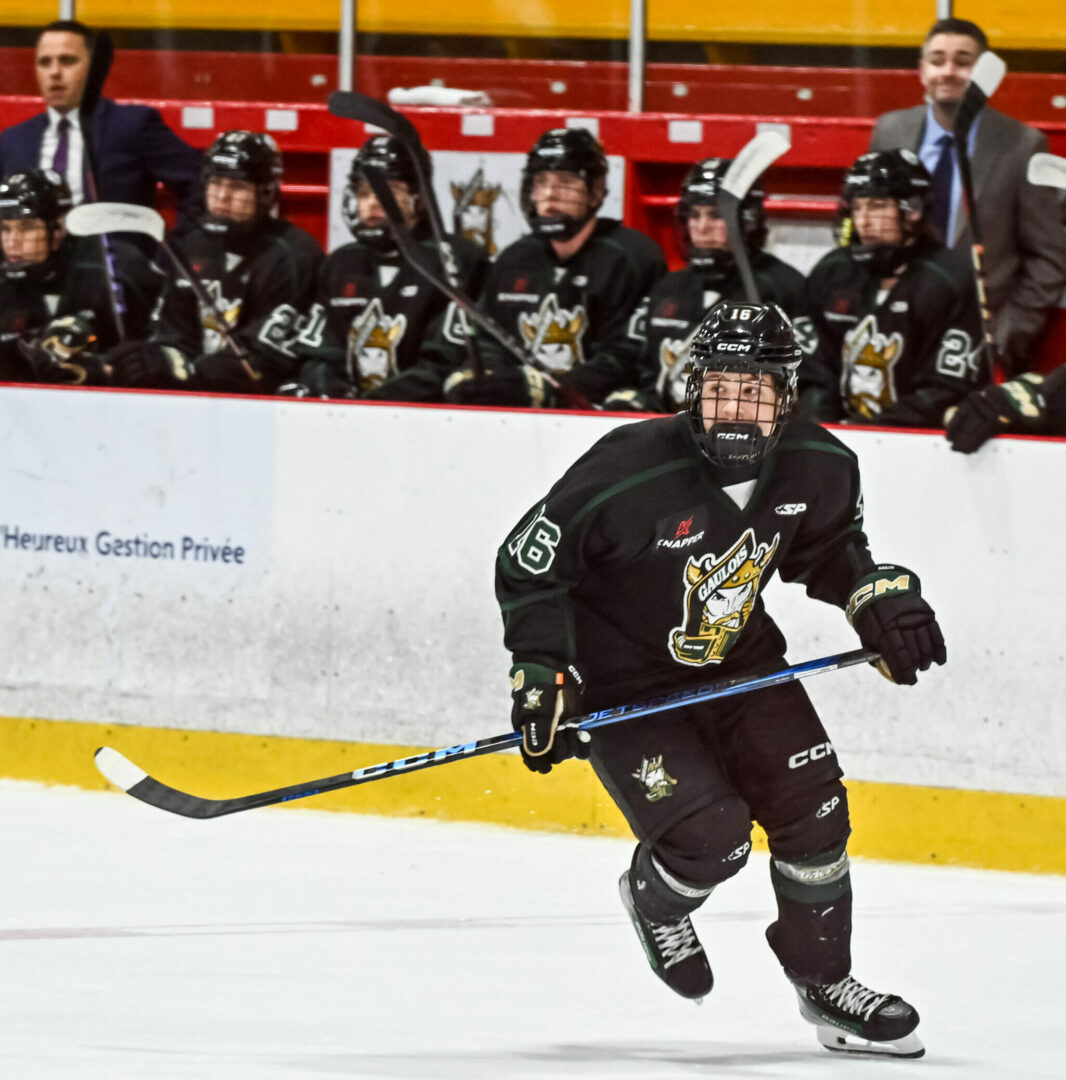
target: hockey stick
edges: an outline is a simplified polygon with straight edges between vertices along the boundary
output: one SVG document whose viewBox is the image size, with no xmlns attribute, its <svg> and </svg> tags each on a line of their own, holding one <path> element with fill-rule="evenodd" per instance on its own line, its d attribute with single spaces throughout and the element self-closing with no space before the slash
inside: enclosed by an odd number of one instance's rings
<svg viewBox="0 0 1066 1080">
<path fill-rule="evenodd" d="M 444 229 L 443 220 L 430 175 L 429 156 L 414 125 L 405 117 L 377 99 L 352 91 L 336 90 L 329 95 L 328 106 L 330 113 L 338 118 L 359 121 L 380 128 L 403 145 L 412 161 L 434 239 L 439 250 L 446 279 L 453 288 L 461 288 L 461 279 L 458 263 L 450 241 Z M 460 307 L 458 311 L 458 325 L 464 336 L 464 343 L 472 369 L 479 376 L 483 374 L 483 367 L 467 323 L 465 311 Z"/>
<path fill-rule="evenodd" d="M 725 223 L 729 244 L 741 276 L 748 302 L 761 303 L 751 266 L 749 256 L 740 227 L 740 206 L 753 185 L 769 166 L 790 148 L 789 140 L 776 131 L 764 131 L 757 134 L 738 153 L 722 178 L 718 200 L 718 210 Z"/>
<path fill-rule="evenodd" d="M 1027 169 L 1027 180 L 1034 185 L 1047 186 L 1066 190 L 1066 158 L 1049 153 L 1038 152 L 1032 155 L 1029 161 Z"/>
<path fill-rule="evenodd" d="M 407 773 L 519 746 L 521 733 L 512 732 L 435 750 L 325 778 L 241 797 L 210 799 L 188 794 L 156 780 L 113 748 L 103 747 L 95 752 L 96 767 L 113 785 L 151 806 L 190 818 L 207 819 L 304 798 L 365 783 L 400 773 Z M 732 678 L 667 694 L 639 703 L 596 711 L 569 721 L 585 731 L 623 721 L 779 685 L 820 673 L 878 660 L 877 652 L 859 649 L 794 665 L 770 674 Z"/>
<path fill-rule="evenodd" d="M 363 174 L 383 209 L 401 254 L 423 278 L 450 299 L 468 317 L 522 364 L 536 368 L 556 393 L 564 406 L 576 409 L 590 410 L 592 406 L 587 399 L 577 391 L 558 382 L 536 355 L 524 346 L 496 321 L 475 306 L 472 300 L 457 286 L 453 286 L 437 274 L 427 262 L 423 251 L 416 239 L 407 227 L 384 173 L 372 167 L 366 167 Z"/>
<path fill-rule="evenodd" d="M 136 204 L 96 202 L 80 205 L 67 215 L 67 228 L 73 235 L 103 235 L 113 232 L 134 232 L 151 237 L 159 243 L 181 276 L 188 281 L 197 299 L 206 309 L 214 313 L 221 335 L 234 354 L 243 361 L 246 355 L 231 334 L 225 314 L 180 253 L 165 239 L 165 222 L 161 215 L 153 209 Z"/>
<path fill-rule="evenodd" d="M 1006 63 L 992 51 L 985 51 L 978 58 L 973 67 L 970 80 L 956 113 L 953 131 L 961 184 L 969 215 L 971 235 L 971 251 L 982 329 L 982 346 L 990 384 L 995 382 L 996 356 L 991 315 L 987 299 L 987 281 L 984 266 L 984 248 L 974 190 L 968 144 L 968 136 L 979 111 L 998 88 L 1006 72 Z"/>
<path fill-rule="evenodd" d="M 113 41 L 105 30 L 95 34 L 88 71 L 78 111 L 86 165 L 85 172 L 88 202 L 96 202 L 99 196 L 98 180 L 99 171 L 93 136 L 93 121 L 114 57 Z M 124 343 L 127 339 L 126 318 L 128 311 L 123 290 L 118 275 L 113 246 L 109 236 L 105 233 L 100 235 L 100 244 L 108 286 L 110 306 L 119 340 Z"/>
</svg>

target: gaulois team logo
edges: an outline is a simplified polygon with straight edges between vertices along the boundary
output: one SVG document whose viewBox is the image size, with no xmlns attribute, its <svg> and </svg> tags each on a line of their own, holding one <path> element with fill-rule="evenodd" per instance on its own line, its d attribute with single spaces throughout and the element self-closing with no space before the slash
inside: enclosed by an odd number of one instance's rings
<svg viewBox="0 0 1066 1080">
<path fill-rule="evenodd" d="M 483 181 L 483 173 L 479 170 L 467 184 L 449 183 L 455 208 L 461 215 L 463 237 L 481 246 L 489 256 L 495 256 L 499 251 L 494 236 L 495 225 L 493 207 L 502 190 L 502 184 L 486 185 Z"/>
<path fill-rule="evenodd" d="M 851 411 L 869 419 L 876 418 L 885 408 L 897 402 L 894 369 L 903 351 L 903 337 L 898 331 L 890 335 L 880 332 L 875 315 L 867 316 L 855 327 L 845 334 L 843 348 L 842 392 Z"/>
<path fill-rule="evenodd" d="M 651 803 L 673 795 L 673 788 L 678 782 L 667 773 L 663 764 L 663 755 L 652 758 L 643 757 L 639 769 L 631 774 L 644 787 L 646 799 Z"/>
<path fill-rule="evenodd" d="M 198 302 L 199 311 L 203 335 L 204 352 L 214 352 L 222 350 L 225 346 L 223 330 L 231 330 L 236 326 L 241 310 L 241 299 L 229 300 L 222 295 L 221 282 L 216 279 L 211 279 L 203 282 L 209 296 L 216 302 L 217 308 L 208 308 Z M 221 325 L 218 316 L 220 312 L 225 318 L 225 328 Z"/>
<path fill-rule="evenodd" d="M 683 604 L 684 625 L 671 629 L 668 646 L 675 659 L 682 664 L 697 666 L 721 662 L 733 645 L 751 615 L 763 573 L 777 550 L 781 534 L 776 534 L 770 544 L 757 542 L 750 527 L 725 554 L 718 556 L 712 553 L 688 559 L 684 574 L 686 592 Z"/>
<path fill-rule="evenodd" d="M 351 324 L 348 336 L 348 361 L 360 391 L 364 392 L 379 385 L 397 371 L 397 350 L 407 326 L 407 318 L 403 313 L 391 318 L 386 314 L 379 298 L 374 298 Z"/>
<path fill-rule="evenodd" d="M 584 360 L 582 339 L 588 326 L 588 318 L 584 308 L 579 305 L 571 310 L 560 308 L 555 293 L 549 293 L 543 300 L 536 314 L 521 313 L 518 318 L 519 329 L 525 342 L 536 356 L 550 371 L 558 373 L 569 371 Z"/>
</svg>

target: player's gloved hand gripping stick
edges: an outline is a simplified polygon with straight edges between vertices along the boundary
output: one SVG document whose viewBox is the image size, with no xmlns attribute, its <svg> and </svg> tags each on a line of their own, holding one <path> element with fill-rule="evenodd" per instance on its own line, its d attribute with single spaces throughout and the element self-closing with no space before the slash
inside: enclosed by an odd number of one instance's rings
<svg viewBox="0 0 1066 1080">
<path fill-rule="evenodd" d="M 98 769 L 111 783 L 147 804 L 186 817 L 206 819 L 299 799 L 380 779 L 516 747 L 522 742 L 522 732 L 512 732 L 439 749 L 329 777 L 241 797 L 213 799 L 188 794 L 156 780 L 117 751 L 107 746 L 96 750 L 95 761 Z M 798 680 L 813 675 L 878 660 L 878 653 L 868 649 L 859 649 L 794 665 L 772 673 L 721 680 L 634 703 L 567 718 L 565 724 L 568 735 L 693 704 L 723 698 Z"/>
</svg>

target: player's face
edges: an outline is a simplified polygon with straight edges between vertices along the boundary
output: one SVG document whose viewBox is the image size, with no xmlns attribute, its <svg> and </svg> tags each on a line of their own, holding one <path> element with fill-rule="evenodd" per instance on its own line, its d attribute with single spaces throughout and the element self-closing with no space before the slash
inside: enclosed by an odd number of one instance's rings
<svg viewBox="0 0 1066 1080">
<path fill-rule="evenodd" d="M 778 398 L 773 377 L 768 374 L 717 372 L 706 373 L 702 386 L 702 412 L 704 429 L 709 431 L 716 421 L 734 422 L 739 421 L 757 423 L 763 435 L 769 437 L 772 432 L 778 409 Z"/>
<path fill-rule="evenodd" d="M 919 66 L 920 79 L 927 95 L 935 105 L 958 105 L 970 81 L 972 69 L 980 53 L 978 43 L 967 34 L 935 34 L 924 47 Z"/>
<path fill-rule="evenodd" d="M 725 223 L 718 213 L 717 207 L 708 205 L 696 205 L 689 210 L 687 220 L 689 239 L 695 248 L 725 250 L 728 246 L 728 238 Z"/>
<path fill-rule="evenodd" d="M 587 184 L 583 177 L 576 173 L 567 171 L 539 171 L 532 177 L 531 198 L 538 217 L 550 217 L 567 216 L 580 219 L 587 215 L 590 207 L 590 198 Z"/>
<path fill-rule="evenodd" d="M 851 213 L 860 242 L 864 245 L 874 245 L 878 244 L 899 245 L 902 241 L 902 231 L 899 206 L 894 198 L 858 196 L 852 199 Z"/>
<path fill-rule="evenodd" d="M 376 228 L 385 224 L 386 216 L 376 196 L 368 183 L 361 181 L 356 189 L 357 214 L 363 225 Z M 400 211 L 405 225 L 410 229 L 416 225 L 420 216 L 415 198 L 406 182 L 397 180 L 389 180 L 388 184 Z"/>
<path fill-rule="evenodd" d="M 11 264 L 38 264 L 44 262 L 52 251 L 56 249 L 65 234 L 64 227 L 60 225 L 55 229 L 51 245 L 49 242 L 48 228 L 44 220 L 37 218 L 0 220 L 0 240 L 5 261 Z"/>
<path fill-rule="evenodd" d="M 90 54 L 84 39 L 80 34 L 64 31 L 49 31 L 42 34 L 36 48 L 36 75 L 41 95 L 47 105 L 62 113 L 76 109 L 80 103 L 89 66 Z"/>
<path fill-rule="evenodd" d="M 238 224 L 245 223 L 253 220 L 257 212 L 257 200 L 256 185 L 251 181 L 239 180 L 224 176 L 213 176 L 208 180 L 205 193 L 205 201 L 208 213 L 215 217 L 228 220 Z"/>
</svg>

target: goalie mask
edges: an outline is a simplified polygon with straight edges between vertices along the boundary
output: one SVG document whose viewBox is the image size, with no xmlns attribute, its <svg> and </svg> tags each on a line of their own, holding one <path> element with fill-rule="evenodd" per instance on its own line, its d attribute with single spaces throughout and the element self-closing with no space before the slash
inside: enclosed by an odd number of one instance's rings
<svg viewBox="0 0 1066 1080">
<path fill-rule="evenodd" d="M 384 173 L 390 184 L 401 183 L 407 187 L 416 219 L 421 219 L 423 211 L 417 171 L 408 151 L 400 141 L 392 136 L 382 134 L 371 137 L 356 154 L 353 159 L 342 197 L 341 215 L 346 225 L 356 240 L 380 251 L 394 250 L 396 244 L 385 216 L 367 222 L 361 219 L 358 203 L 358 192 L 365 179 L 365 170 L 372 168 Z M 432 174 L 432 164 L 426 154 L 422 164 L 428 180 Z"/>
<path fill-rule="evenodd" d="M 888 276 L 901 269 L 915 252 L 915 240 L 929 228 L 927 221 L 932 202 L 932 180 L 927 170 L 911 150 L 898 149 L 864 154 L 855 161 L 845 178 L 838 210 L 840 222 L 840 245 L 851 246 L 855 261 L 867 263 L 875 274 L 882 277 Z M 872 235 L 860 236 L 854 217 L 855 199 L 859 198 L 884 199 L 895 202 L 899 236 L 884 240 Z"/>
<path fill-rule="evenodd" d="M 734 467 L 753 465 L 760 461 L 776 443 L 792 409 L 801 355 L 789 319 L 776 304 L 755 304 L 723 300 L 707 313 L 694 335 L 690 350 L 691 369 L 686 386 L 686 408 L 695 438 L 707 458 L 715 465 Z"/>
<path fill-rule="evenodd" d="M 599 211 L 606 193 L 607 160 L 601 143 L 585 128 L 562 128 L 549 130 L 538 139 L 529 153 L 522 173 L 520 203 L 522 211 L 534 234 L 553 240 L 569 240 Z M 539 214 L 533 197 L 536 177 L 546 172 L 575 174 L 584 182 L 586 205 L 580 216 L 563 212 L 553 212 L 546 215 Z"/>
<path fill-rule="evenodd" d="M 676 211 L 677 238 L 679 246 L 689 266 L 703 273 L 720 274 L 733 268 L 735 260 L 727 242 L 721 247 L 696 247 L 692 240 L 689 223 L 695 207 L 708 206 L 717 210 L 722 180 L 733 161 L 720 158 L 709 158 L 698 162 L 690 168 L 683 181 Z M 767 235 L 764 207 L 764 192 L 757 183 L 749 191 L 739 206 L 739 214 L 741 233 L 745 247 L 751 254 L 762 249 Z"/>
<path fill-rule="evenodd" d="M 212 213 L 206 207 L 201 223 L 208 232 L 224 236 L 252 232 L 259 223 L 276 213 L 280 192 L 280 184 L 283 173 L 282 157 L 276 142 L 271 135 L 235 129 L 221 134 L 205 153 L 201 171 L 201 177 L 205 198 L 210 181 L 221 178 L 251 183 L 255 188 L 254 212 L 250 218 L 241 221 Z"/>
<path fill-rule="evenodd" d="M 3 261 L 0 265 L 0 271 L 9 280 L 42 281 L 52 272 L 58 245 L 57 241 L 65 216 L 73 207 L 73 200 L 68 185 L 60 175 L 54 171 L 37 169 L 9 175 L 0 182 L 0 221 L 18 223 L 4 227 Z M 30 224 L 39 221 L 41 226 Z"/>
</svg>

